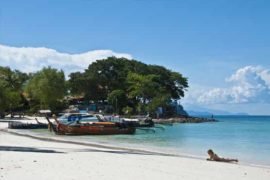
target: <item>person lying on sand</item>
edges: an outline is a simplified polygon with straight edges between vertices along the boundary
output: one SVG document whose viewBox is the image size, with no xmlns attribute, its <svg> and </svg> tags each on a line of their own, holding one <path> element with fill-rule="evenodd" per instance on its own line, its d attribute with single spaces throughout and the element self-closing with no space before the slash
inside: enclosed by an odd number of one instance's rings
<svg viewBox="0 0 270 180">
<path fill-rule="evenodd" d="M 212 161 L 227 162 L 238 162 L 238 160 L 237 159 L 233 159 L 223 158 L 219 157 L 218 155 L 214 153 L 212 149 L 209 149 L 207 152 L 210 157 L 211 158 L 207 158 L 208 161 Z"/>
</svg>

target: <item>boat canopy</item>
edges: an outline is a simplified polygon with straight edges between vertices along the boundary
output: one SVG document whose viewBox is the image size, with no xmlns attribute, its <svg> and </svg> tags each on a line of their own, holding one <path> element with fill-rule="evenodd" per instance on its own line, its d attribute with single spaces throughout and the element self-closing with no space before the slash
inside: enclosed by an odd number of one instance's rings
<svg viewBox="0 0 270 180">
<path fill-rule="evenodd" d="M 85 113 L 67 113 L 65 114 L 60 117 L 59 116 L 59 121 L 63 123 L 76 122 L 76 121 L 83 122 L 99 122 L 99 120 L 97 116 L 91 114 Z"/>
</svg>

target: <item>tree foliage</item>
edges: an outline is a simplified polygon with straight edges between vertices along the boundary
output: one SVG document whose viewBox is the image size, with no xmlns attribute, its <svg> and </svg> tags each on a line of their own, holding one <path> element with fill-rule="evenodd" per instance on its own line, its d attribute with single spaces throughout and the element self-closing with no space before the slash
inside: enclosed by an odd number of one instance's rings
<svg viewBox="0 0 270 180">
<path fill-rule="evenodd" d="M 113 90 L 112 92 L 108 94 L 108 100 L 111 105 L 112 105 L 114 109 L 118 114 L 121 113 L 122 110 L 126 104 L 127 100 L 127 99 L 126 95 L 124 91 L 120 89 L 116 89 L 118 90 Z"/>
<path fill-rule="evenodd" d="M 188 86 L 187 78 L 183 77 L 180 73 L 169 70 L 161 66 L 153 65 L 147 65 L 141 62 L 134 60 L 130 60 L 123 58 L 109 57 L 109 58 L 97 61 L 89 65 L 89 67 L 82 73 L 77 72 L 70 74 L 69 86 L 72 94 L 83 95 L 87 100 L 100 101 L 108 100 L 114 107 L 115 110 L 122 114 L 121 109 L 128 109 L 133 108 L 132 113 L 137 113 L 154 112 L 157 107 L 166 106 L 172 100 L 178 100 L 184 97 L 184 93 Z M 119 103 L 116 103 L 116 98 Z"/>
<path fill-rule="evenodd" d="M 158 107 L 169 107 L 171 100 L 178 100 L 184 97 L 188 84 L 188 80 L 179 73 L 169 70 L 164 67 L 155 65 L 148 65 L 135 60 L 130 60 L 123 58 L 111 57 L 94 62 L 83 72 L 75 72 L 70 74 L 70 78 L 66 83 L 63 71 L 59 71 L 50 67 L 44 68 L 42 70 L 32 74 L 27 74 L 16 70 L 12 70 L 7 67 L 0 67 L 0 114 L 6 111 L 19 109 L 30 104 L 31 109 L 35 111 L 39 109 L 43 109 L 48 108 L 54 111 L 63 108 L 65 96 L 68 88 L 71 95 L 77 95 L 84 96 L 86 102 L 94 101 L 99 103 L 107 101 L 112 105 L 114 112 L 127 115 L 144 113 L 154 113 Z"/>
<path fill-rule="evenodd" d="M 61 103 L 66 93 L 66 87 L 64 73 L 63 71 L 59 71 L 50 67 L 46 67 L 48 68 L 44 68 L 36 73 L 35 73 L 29 81 L 26 87 L 26 92 L 28 97 L 31 101 L 32 108 L 34 107 L 38 109 L 47 109 L 56 110 Z"/>
<path fill-rule="evenodd" d="M 0 111 L 3 112 L 7 111 L 11 111 L 22 108 L 24 104 L 25 100 L 23 94 L 23 88 L 28 78 L 28 75 L 17 70 L 12 71 L 10 68 L 6 67 L 1 67 L 0 65 Z"/>
</svg>

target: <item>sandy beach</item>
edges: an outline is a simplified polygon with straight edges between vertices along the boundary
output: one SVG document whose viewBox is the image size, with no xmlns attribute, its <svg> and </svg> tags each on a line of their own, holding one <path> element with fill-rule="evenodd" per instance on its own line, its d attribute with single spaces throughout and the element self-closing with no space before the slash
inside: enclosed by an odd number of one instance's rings
<svg viewBox="0 0 270 180">
<path fill-rule="evenodd" d="M 251 180 L 255 179 L 266 180 L 270 179 L 270 169 L 263 167 L 255 167 L 239 164 L 234 164 L 214 162 L 209 162 L 205 160 L 183 157 L 179 157 L 162 154 L 132 150 L 128 149 L 102 147 L 59 142 L 51 142 L 12 134 L 8 132 L 0 131 L 0 179 L 11 180 L 28 180 L 35 179 L 46 180 L 63 179 L 67 180 L 86 179 L 154 179 L 158 180 L 165 179 L 180 179 L 193 180 L 197 179 L 206 180 L 213 179 L 217 180 L 234 179 L 240 179 Z"/>
</svg>

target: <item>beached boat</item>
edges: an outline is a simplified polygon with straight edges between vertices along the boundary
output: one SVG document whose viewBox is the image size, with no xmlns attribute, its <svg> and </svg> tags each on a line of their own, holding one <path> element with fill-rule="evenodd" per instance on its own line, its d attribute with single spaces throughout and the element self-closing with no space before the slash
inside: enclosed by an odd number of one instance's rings
<svg viewBox="0 0 270 180">
<path fill-rule="evenodd" d="M 62 123 L 56 118 L 55 119 L 56 124 L 54 124 L 50 121 L 48 117 L 46 117 L 47 120 L 49 124 L 52 129 L 56 134 L 67 135 L 103 135 L 124 134 L 134 134 L 136 130 L 135 127 L 129 125 L 124 123 L 104 122 L 83 122 L 77 121 L 74 123 L 70 124 L 66 124 Z"/>
<path fill-rule="evenodd" d="M 26 123 L 15 121 L 10 121 L 8 124 L 8 128 L 13 129 L 46 129 L 48 128 L 48 124 L 40 123 L 36 124 L 32 123 Z"/>
<path fill-rule="evenodd" d="M 138 118 L 134 119 L 124 118 L 123 117 L 122 122 L 127 123 L 133 126 L 137 127 L 141 127 L 150 128 L 155 126 L 153 125 L 155 125 L 153 121 L 150 117 L 145 117 L 147 118 Z"/>
<path fill-rule="evenodd" d="M 70 124 L 75 123 L 79 121 L 80 122 L 96 122 L 103 121 L 102 118 L 104 118 L 100 115 L 85 113 L 73 112 L 75 113 L 65 113 L 61 116 L 58 119 L 59 122 L 60 120 L 60 123 L 65 124 Z"/>
</svg>

